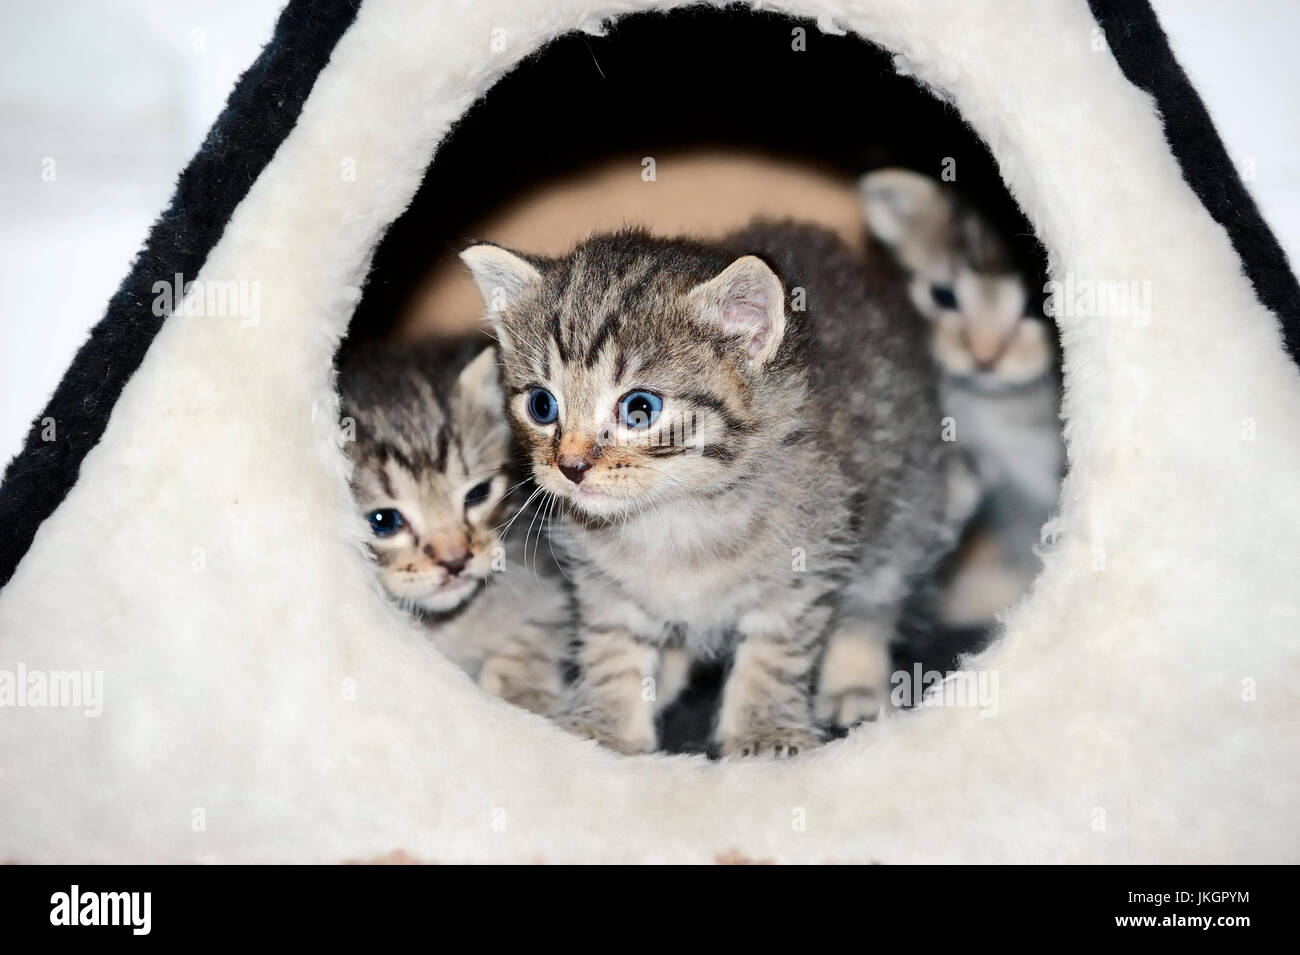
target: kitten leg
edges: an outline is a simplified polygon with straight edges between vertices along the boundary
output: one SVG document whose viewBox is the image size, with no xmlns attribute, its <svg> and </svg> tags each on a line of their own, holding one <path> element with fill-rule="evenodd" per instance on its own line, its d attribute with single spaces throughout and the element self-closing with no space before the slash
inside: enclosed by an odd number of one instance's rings
<svg viewBox="0 0 1300 955">
<path fill-rule="evenodd" d="M 812 673 L 826 623 L 825 614 L 808 614 L 819 619 L 802 621 L 794 632 L 742 633 L 724 689 L 716 736 L 722 756 L 774 755 L 778 757 L 791 756 L 820 744 L 821 738 L 812 720 L 810 701 Z"/>
<path fill-rule="evenodd" d="M 823 661 L 814 709 L 818 720 L 840 729 L 852 727 L 858 723 L 875 719 L 887 701 L 892 662 L 890 648 L 895 626 L 891 616 L 872 619 L 850 619 L 844 622 L 831 634 Z"/>
<path fill-rule="evenodd" d="M 548 633 L 540 632 L 512 637 L 503 648 L 487 657 L 483 662 L 478 681 L 481 688 L 509 702 L 545 716 L 555 716 L 559 711 L 563 688 L 563 680 L 560 662 L 547 645 L 552 639 Z"/>
<path fill-rule="evenodd" d="M 659 667 L 659 649 L 634 638 L 628 630 L 620 627 L 584 627 L 578 653 L 579 675 L 573 687 L 561 724 L 574 733 L 592 738 L 626 754 L 651 752 L 656 748 L 654 679 Z"/>
<path fill-rule="evenodd" d="M 677 647 L 665 647 L 660 652 L 660 659 L 656 684 L 655 704 L 660 711 L 670 705 L 681 693 L 689 682 L 692 659 L 686 651 Z"/>
</svg>

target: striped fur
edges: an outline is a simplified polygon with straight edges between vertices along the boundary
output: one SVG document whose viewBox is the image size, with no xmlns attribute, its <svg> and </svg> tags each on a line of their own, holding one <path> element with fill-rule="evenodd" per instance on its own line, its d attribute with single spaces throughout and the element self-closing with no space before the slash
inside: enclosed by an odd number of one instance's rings
<svg viewBox="0 0 1300 955">
<path fill-rule="evenodd" d="M 553 497 L 562 516 L 552 535 L 573 564 L 580 613 L 579 673 L 565 717 L 572 728 L 630 753 L 656 747 L 653 707 L 662 647 L 683 646 L 693 655 L 732 654 L 715 740 L 724 755 L 789 754 L 820 742 L 814 709 L 831 721 L 855 722 L 879 705 L 888 671 L 886 649 L 896 611 L 912 579 L 949 543 L 963 507 L 952 491 L 961 466 L 941 437 L 935 372 L 904 290 L 887 276 L 864 271 L 864 264 L 826 230 L 790 224 L 757 224 L 717 245 L 656 238 L 638 230 L 595 236 L 561 260 L 526 259 L 492 246 L 476 246 L 462 254 L 480 286 L 499 337 L 507 408 L 538 485 Z M 617 421 L 618 399 L 633 389 L 650 390 L 664 399 L 660 418 L 647 430 L 632 430 Z M 529 392 L 540 385 L 553 393 L 560 409 L 557 423 L 539 426 L 527 412 Z M 751 335 L 768 279 L 776 293 L 771 323 Z M 558 466 L 577 452 L 591 467 L 579 484 L 563 476 Z M 814 691 L 829 641 L 837 668 L 824 674 L 815 708 Z"/>
<path fill-rule="evenodd" d="M 343 412 L 356 434 L 347 447 L 354 465 L 353 492 L 363 513 L 392 508 L 401 512 L 405 526 L 395 535 L 370 539 L 381 582 L 391 597 L 426 621 L 438 649 L 470 672 L 486 690 L 539 713 L 554 714 L 558 705 L 572 612 L 564 580 L 545 547 L 529 546 L 528 531 L 532 526 L 515 503 L 527 497 L 526 485 L 517 474 L 498 381 L 495 349 L 482 350 L 471 360 L 436 347 L 366 349 L 349 356 L 339 373 Z M 486 482 L 489 490 L 483 500 L 467 504 L 467 492 Z M 465 561 L 455 573 L 448 570 L 448 555 Z M 513 532 L 503 537 L 497 530 L 505 525 Z"/>
</svg>

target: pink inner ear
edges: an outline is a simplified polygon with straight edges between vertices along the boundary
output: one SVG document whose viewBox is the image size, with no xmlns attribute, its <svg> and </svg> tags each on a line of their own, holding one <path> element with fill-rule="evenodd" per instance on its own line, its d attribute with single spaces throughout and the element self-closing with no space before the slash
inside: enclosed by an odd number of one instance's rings
<svg viewBox="0 0 1300 955">
<path fill-rule="evenodd" d="M 724 303 L 722 310 L 723 326 L 726 331 L 749 336 L 747 348 L 747 356 L 752 359 L 761 351 L 766 343 L 770 330 L 770 322 L 767 310 L 762 302 L 750 299 L 729 297 Z M 731 294 L 739 293 L 743 290 L 732 288 Z"/>
</svg>

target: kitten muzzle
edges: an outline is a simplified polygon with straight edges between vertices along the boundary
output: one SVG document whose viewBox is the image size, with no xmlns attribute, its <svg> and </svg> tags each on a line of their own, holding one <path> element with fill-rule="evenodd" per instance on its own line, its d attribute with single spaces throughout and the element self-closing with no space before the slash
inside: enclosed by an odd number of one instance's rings
<svg viewBox="0 0 1300 955">
<path fill-rule="evenodd" d="M 556 459 L 556 466 L 565 477 L 574 484 L 580 484 L 586 475 L 591 470 L 600 454 L 600 448 L 594 439 L 589 436 L 578 434 L 567 434 L 561 439 Z"/>
<path fill-rule="evenodd" d="M 423 553 L 443 569 L 449 578 L 459 575 L 464 569 L 473 555 L 471 551 L 469 538 L 463 530 L 436 532 L 423 547 Z"/>
</svg>

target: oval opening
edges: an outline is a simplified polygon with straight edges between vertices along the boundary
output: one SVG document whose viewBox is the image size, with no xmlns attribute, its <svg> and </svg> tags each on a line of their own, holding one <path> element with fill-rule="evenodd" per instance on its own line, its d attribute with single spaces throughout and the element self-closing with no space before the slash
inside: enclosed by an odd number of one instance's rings
<svg viewBox="0 0 1300 955">
<path fill-rule="evenodd" d="M 572 33 L 555 40 L 509 73 L 467 113 L 438 148 L 413 203 L 384 236 L 342 353 L 382 340 L 408 342 L 432 336 L 452 340 L 476 333 L 483 304 L 456 253 L 474 240 L 490 240 L 524 252 L 559 255 L 589 234 L 629 224 L 645 225 L 656 234 L 718 237 L 758 216 L 817 221 L 871 254 L 890 254 L 865 228 L 858 183 L 862 174 L 886 168 L 911 170 L 937 181 L 1005 245 L 1005 264 L 1026 289 L 1028 318 L 1040 322 L 1046 260 L 1032 230 L 1003 186 L 989 150 L 952 108 L 894 70 L 891 55 L 855 36 L 822 34 L 814 23 L 746 9 L 689 8 L 668 14 L 629 14 L 602 36 Z M 919 589 L 900 625 L 892 664 L 910 685 L 917 674 L 949 672 L 962 656 L 983 647 L 995 633 L 991 613 L 1021 594 L 1037 571 L 1024 564 L 1055 501 L 1054 485 L 1029 508 L 1008 495 L 988 494 L 959 545 L 923 592 Z M 660 745 L 671 752 L 704 750 L 726 664 L 696 664 L 689 687 L 660 715 Z M 964 429 L 962 414 L 990 414 L 980 427 L 997 426 L 996 399 L 955 416 L 958 441 Z M 1016 386 L 1000 397 L 1012 405 L 1026 396 Z M 1057 368 L 1054 334 L 1047 336 L 1050 365 Z M 1004 453 L 1016 455 L 1014 433 Z M 1014 547 L 1014 561 L 998 551 Z"/>
</svg>

